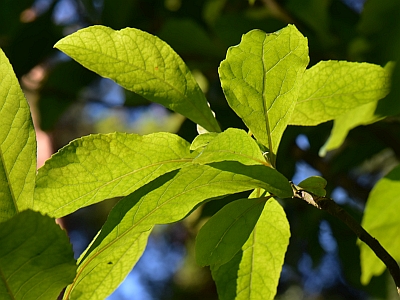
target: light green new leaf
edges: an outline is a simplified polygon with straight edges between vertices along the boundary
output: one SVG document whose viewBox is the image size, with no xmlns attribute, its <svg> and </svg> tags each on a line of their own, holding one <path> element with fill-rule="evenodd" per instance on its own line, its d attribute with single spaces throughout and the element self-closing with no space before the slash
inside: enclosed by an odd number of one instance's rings
<svg viewBox="0 0 400 300">
<path fill-rule="evenodd" d="M 399 196 L 400 184 L 400 166 L 397 166 L 376 184 L 369 196 L 367 202 L 362 222 L 362 226 L 375 238 L 376 238 L 395 260 L 400 261 L 400 241 L 399 237 L 400 227 L 400 220 L 398 216 L 400 209 L 400 200 Z M 365 243 L 359 241 L 362 274 L 361 281 L 363 284 L 367 284 L 373 276 L 378 276 L 385 270 L 385 266 Z"/>
<path fill-rule="evenodd" d="M 227 163 L 216 163 L 212 166 L 204 165 L 192 165 L 163 175 L 154 180 L 123 199 L 114 207 L 100 233 L 92 244 L 79 260 L 78 275 L 73 284 L 68 287 L 65 299 L 103 299 L 113 291 L 136 263 L 143 250 L 149 231 L 156 224 L 165 224 L 179 221 L 192 211 L 195 206 L 205 200 L 252 189 L 257 187 L 268 188 L 268 184 L 248 176 L 222 170 Z M 273 169 L 261 166 L 265 169 Z"/>
<path fill-rule="evenodd" d="M 313 126 L 334 119 L 347 112 L 357 107 L 367 103 L 381 99 L 387 95 L 389 91 L 390 81 L 390 72 L 377 65 L 366 63 L 360 63 L 341 61 L 322 61 L 306 71 L 304 74 L 298 100 L 290 121 L 290 125 L 308 125 Z"/>
<path fill-rule="evenodd" d="M 357 107 L 339 116 L 334 119 L 334 124 L 329 137 L 325 144 L 321 148 L 319 152 L 319 156 L 324 156 L 328 151 L 336 149 L 341 146 L 350 130 L 360 125 L 369 125 L 382 119 L 386 116 L 380 114 L 377 110 L 378 106 L 386 104 L 384 100 L 388 97 L 384 98 L 385 99 L 370 102 L 366 104 Z M 384 68 L 388 73 L 392 75 L 395 64 L 393 62 L 389 62 Z"/>
<path fill-rule="evenodd" d="M 289 243 L 290 232 L 289 225 L 284 211 L 278 202 L 273 199 L 269 199 L 266 204 L 263 211 L 252 233 L 242 248 L 231 261 L 219 267 L 215 266 L 211 267 L 213 277 L 216 283 L 219 297 L 220 300 L 273 300 L 275 295 L 280 276 L 286 250 Z"/>
<path fill-rule="evenodd" d="M 39 300 L 56 299 L 64 287 L 73 281 L 76 273 L 76 266 L 71 245 L 65 231 L 64 231 L 56 224 L 54 219 L 29 210 L 25 210 L 12 218 L 0 224 L 0 299 L 5 300 L 17 300 L 21 299 L 28 300 L 32 299 Z"/>
<path fill-rule="evenodd" d="M 261 164 L 271 166 L 265 159 L 260 149 L 255 140 L 248 135 L 245 131 L 233 128 L 228 129 L 211 140 L 201 153 L 193 161 L 193 163 L 205 164 L 213 162 L 224 161 L 237 161 L 243 164 L 248 165 Z"/>
<path fill-rule="evenodd" d="M 218 136 L 218 133 L 212 132 L 208 132 L 206 133 L 205 133 L 197 135 L 191 144 L 190 149 L 191 150 L 193 151 L 198 149 L 203 148 L 208 145 L 209 142 L 217 136 Z"/>
<path fill-rule="evenodd" d="M 220 64 L 219 73 L 223 90 L 230 106 L 243 120 L 246 125 L 260 142 L 269 148 L 271 152 L 271 157 L 276 154 L 281 137 L 289 121 L 297 100 L 298 92 L 302 76 L 309 61 L 307 40 L 293 25 L 289 25 L 283 29 L 272 34 L 268 34 L 260 30 L 252 30 L 243 36 L 240 45 L 229 48 L 226 59 Z"/>
<path fill-rule="evenodd" d="M 104 77 L 112 79 L 123 87 L 136 93 L 151 101 L 159 103 L 185 116 L 210 131 L 220 132 L 220 128 L 209 107 L 206 98 L 188 68 L 182 60 L 169 45 L 155 36 L 137 29 L 128 28 L 117 31 L 104 26 L 92 26 L 78 31 L 62 39 L 54 46 L 87 68 Z"/>
<path fill-rule="evenodd" d="M 36 138 L 28 104 L 22 92 L 17 79 L 9 62 L 3 51 L 0 48 L 0 222 L 7 220 L 20 211 L 32 207 L 33 193 L 35 183 L 36 167 Z"/>
<path fill-rule="evenodd" d="M 179 168 L 192 161 L 192 155 L 189 150 L 189 143 L 176 135 L 162 132 L 142 136 L 135 134 L 120 133 L 91 135 L 75 140 L 51 157 L 38 172 L 34 200 L 34 208 L 55 217 L 64 216 L 82 207 L 90 205 L 109 198 L 125 196 L 154 179 L 163 174 Z"/>
<path fill-rule="evenodd" d="M 226 263 L 231 260 L 240 249 L 249 237 L 254 228 L 266 202 L 266 198 L 256 198 L 254 199 L 242 199 L 234 201 L 226 205 L 208 220 L 206 224 L 200 230 L 196 238 L 196 261 L 200 266 L 211 265 L 221 265 Z"/>
</svg>

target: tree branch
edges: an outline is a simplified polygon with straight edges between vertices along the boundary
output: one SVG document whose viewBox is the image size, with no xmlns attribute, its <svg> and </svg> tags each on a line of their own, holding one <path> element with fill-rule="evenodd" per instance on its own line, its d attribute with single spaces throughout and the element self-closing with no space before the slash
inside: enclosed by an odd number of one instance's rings
<svg viewBox="0 0 400 300">
<path fill-rule="evenodd" d="M 350 215 L 330 198 L 317 196 L 312 193 L 302 189 L 292 183 L 292 187 L 294 192 L 294 197 L 301 199 L 321 210 L 327 211 L 328 213 L 342 221 L 345 224 L 356 234 L 359 239 L 368 245 L 381 261 L 385 264 L 396 284 L 398 294 L 400 295 L 400 268 L 396 261 L 381 245 L 378 240 L 373 237 Z"/>
</svg>

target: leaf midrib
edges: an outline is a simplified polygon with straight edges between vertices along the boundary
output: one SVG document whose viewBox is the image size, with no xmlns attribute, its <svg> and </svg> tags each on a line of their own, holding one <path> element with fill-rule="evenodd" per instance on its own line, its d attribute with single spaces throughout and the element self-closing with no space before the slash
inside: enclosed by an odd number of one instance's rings
<svg viewBox="0 0 400 300">
<path fill-rule="evenodd" d="M 178 159 L 163 161 L 157 162 L 138 169 L 136 169 L 132 171 L 115 178 L 110 181 L 95 188 L 73 200 L 63 205 L 58 207 L 57 209 L 52 211 L 53 215 L 56 216 L 54 213 L 69 205 L 70 205 L 83 198 L 89 194 L 94 192 L 97 191 L 94 196 L 84 203 L 83 205 L 86 205 L 90 200 L 94 198 L 99 190 L 115 182 L 116 181 L 123 179 L 145 169 L 157 166 L 161 166 L 166 164 L 184 162 L 190 162 L 194 160 L 191 158 L 181 158 L 183 159 Z M 35 197 L 34 200 L 35 202 Z"/>
<path fill-rule="evenodd" d="M 137 222 L 124 232 L 122 233 L 112 241 L 100 249 L 83 264 L 82 268 L 78 271 L 73 283 L 72 282 L 71 286 L 67 291 L 68 295 L 72 292 L 73 286 L 80 274 L 82 273 L 86 266 L 100 254 L 106 250 L 118 241 L 143 222 L 154 213 L 155 213 L 165 205 L 169 204 L 169 202 L 174 200 L 174 199 L 183 195 L 196 189 L 202 188 L 208 185 L 219 184 L 225 181 L 219 181 L 217 182 L 207 183 L 200 186 L 197 186 L 191 189 L 183 191 L 175 195 L 164 202 L 160 205 L 154 208 L 150 211 Z M 138 232 L 139 235 L 142 232 Z M 148 225 L 153 226 L 154 225 Z M 230 180 L 233 181 L 235 180 Z"/>
<path fill-rule="evenodd" d="M 213 250 L 210 254 L 210 258 L 213 254 L 215 250 L 216 251 L 218 247 L 226 235 L 237 222 L 242 218 L 250 211 L 254 209 L 263 201 L 265 201 L 265 199 L 263 198 L 259 198 L 261 199 L 256 200 L 254 204 L 253 204 L 244 211 L 234 219 L 231 223 L 226 229 L 216 245 Z"/>
<path fill-rule="evenodd" d="M 18 213 L 19 211 L 12 186 L 5 162 L 3 152 L 1 145 L 0 146 L 0 157 L 4 172 L 5 176 L 6 176 L 8 189 L 9 191 L 14 205 L 15 213 Z"/>
<path fill-rule="evenodd" d="M 74 45 L 72 46 L 68 44 L 63 44 L 72 48 L 75 48 L 82 49 L 90 53 L 94 53 L 100 55 L 111 58 L 118 62 L 128 64 L 126 65 L 133 66 L 131 67 L 136 69 L 130 72 L 133 72 L 137 70 L 140 70 L 152 76 L 162 83 L 166 84 L 168 86 L 174 90 L 179 94 L 183 96 L 183 97 L 196 111 L 200 113 L 203 118 L 211 127 L 216 132 L 220 132 L 220 129 L 215 127 L 212 123 L 209 122 L 207 117 L 205 116 L 201 110 L 199 110 L 191 100 L 191 99 L 184 94 L 179 90 L 168 82 L 159 78 L 159 77 L 145 69 L 140 68 L 127 61 L 125 61 L 107 54 L 97 51 L 92 50 Z M 113 79 L 107 76 L 103 76 L 110 79 L 114 81 Z M 91 67 L 87 67 L 87 68 L 92 70 L 93 71 Z M 183 72 L 181 76 L 184 76 Z M 57 46 L 58 42 L 57 44 L 54 46 Z M 59 45 L 63 45 L 62 43 Z M 194 83 L 197 84 L 197 82 Z M 205 98 L 204 94 L 203 95 Z"/>
</svg>

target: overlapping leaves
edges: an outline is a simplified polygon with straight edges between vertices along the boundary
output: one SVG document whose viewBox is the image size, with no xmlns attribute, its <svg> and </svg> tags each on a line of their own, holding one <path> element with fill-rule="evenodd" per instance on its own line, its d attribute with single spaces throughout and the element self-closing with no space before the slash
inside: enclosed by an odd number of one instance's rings
<svg viewBox="0 0 400 300">
<path fill-rule="evenodd" d="M 115 206 L 100 233 L 90 247 L 79 260 L 78 276 L 73 284 L 68 287 L 66 297 L 85 299 L 102 299 L 114 290 L 119 283 L 128 273 L 135 264 L 144 248 L 149 232 L 154 225 L 171 223 L 182 219 L 197 205 L 203 201 L 225 195 L 252 189 L 257 187 L 270 189 L 270 185 L 264 182 L 265 176 L 258 173 L 240 174 L 239 170 L 247 166 L 241 165 L 233 165 L 229 162 L 220 162 L 207 165 L 192 165 L 163 175 L 123 199 Z M 259 166 L 265 169 L 270 169 L 269 167 Z"/>
</svg>

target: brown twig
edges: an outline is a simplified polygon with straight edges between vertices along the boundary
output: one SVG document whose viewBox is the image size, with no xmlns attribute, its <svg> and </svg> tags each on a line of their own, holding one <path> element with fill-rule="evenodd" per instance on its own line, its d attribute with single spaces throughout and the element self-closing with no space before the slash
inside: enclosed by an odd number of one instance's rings
<svg viewBox="0 0 400 300">
<path fill-rule="evenodd" d="M 347 225 L 357 236 L 362 241 L 368 245 L 381 261 L 385 264 L 396 284 L 398 294 L 400 295 L 400 268 L 396 261 L 382 246 L 377 239 L 373 237 L 350 215 L 330 198 L 326 197 L 321 197 L 300 188 L 292 184 L 294 193 L 294 197 L 301 199 L 314 206 L 319 209 L 326 211 L 333 216 L 337 218 Z"/>
</svg>

